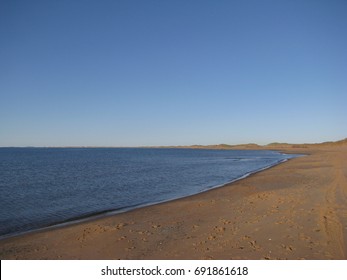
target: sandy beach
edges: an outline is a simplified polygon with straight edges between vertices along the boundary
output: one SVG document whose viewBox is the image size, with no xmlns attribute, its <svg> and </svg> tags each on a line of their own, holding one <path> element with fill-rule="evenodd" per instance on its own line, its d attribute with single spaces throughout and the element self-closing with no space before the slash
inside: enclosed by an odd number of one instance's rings
<svg viewBox="0 0 347 280">
<path fill-rule="evenodd" d="M 320 145 L 277 145 L 267 148 L 276 149 L 284 152 L 306 154 L 307 156 L 296 158 L 223 187 L 189 197 L 139 209 L 130 212 L 92 220 L 81 223 L 5 239 L 0 241 L 0 259 L 347 259 L 347 146 L 345 142 Z"/>
</svg>

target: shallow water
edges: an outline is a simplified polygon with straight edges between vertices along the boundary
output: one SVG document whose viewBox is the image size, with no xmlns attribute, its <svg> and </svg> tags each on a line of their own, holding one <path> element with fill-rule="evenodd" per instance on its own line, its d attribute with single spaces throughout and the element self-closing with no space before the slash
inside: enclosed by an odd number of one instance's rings
<svg viewBox="0 0 347 280">
<path fill-rule="evenodd" d="M 117 210 L 122 211 L 128 210 L 133 208 L 195 194 L 227 183 L 259 170 L 276 164 L 284 160 L 294 157 L 294 155 L 286 155 L 271 151 L 204 150 L 182 149 L 151 149 L 129 148 L 0 148 L 0 236 L 15 234 L 52 225 L 98 213 Z"/>
</svg>

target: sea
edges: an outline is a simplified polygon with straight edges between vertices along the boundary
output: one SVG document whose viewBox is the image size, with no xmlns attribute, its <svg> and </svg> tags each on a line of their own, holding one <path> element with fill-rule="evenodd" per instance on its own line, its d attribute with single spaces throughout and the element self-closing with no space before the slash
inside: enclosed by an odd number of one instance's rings
<svg viewBox="0 0 347 280">
<path fill-rule="evenodd" d="M 253 173 L 270 167 L 297 156 L 285 154 L 273 151 L 257 150 L 227 150 L 140 148 L 0 148 L 0 238 L 16 235 L 26 232 L 77 221 L 102 214 L 115 214 L 138 208 L 192 195 L 216 188 L 245 177 Z"/>
</svg>

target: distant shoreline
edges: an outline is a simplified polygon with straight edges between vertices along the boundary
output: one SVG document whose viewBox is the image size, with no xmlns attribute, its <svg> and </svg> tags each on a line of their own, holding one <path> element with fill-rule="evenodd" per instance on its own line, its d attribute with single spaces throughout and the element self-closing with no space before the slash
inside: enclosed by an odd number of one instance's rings
<svg viewBox="0 0 347 280">
<path fill-rule="evenodd" d="M 38 146 L 4 146 L 0 147 L 1 148 L 62 148 L 60 149 L 67 148 L 155 148 L 172 149 L 176 148 L 181 149 L 211 149 L 226 150 L 230 149 L 232 150 L 236 149 L 245 150 L 251 149 L 250 150 L 268 150 L 293 149 L 304 149 L 316 147 L 341 145 L 345 145 L 347 142 L 347 138 L 337 141 L 330 141 L 318 143 L 305 143 L 301 144 L 293 143 L 280 143 L 276 142 L 263 145 L 255 144 L 257 143 L 239 144 L 223 144 L 201 145 L 178 145 L 156 146 L 87 146 Z"/>
</svg>

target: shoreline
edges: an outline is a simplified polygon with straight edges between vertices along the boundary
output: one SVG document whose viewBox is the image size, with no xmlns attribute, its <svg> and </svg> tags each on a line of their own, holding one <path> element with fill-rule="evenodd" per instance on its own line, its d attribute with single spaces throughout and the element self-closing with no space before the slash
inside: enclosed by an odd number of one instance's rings
<svg viewBox="0 0 347 280">
<path fill-rule="evenodd" d="M 156 201 L 138 205 L 128 206 L 117 209 L 104 210 L 104 211 L 87 214 L 82 215 L 65 220 L 61 222 L 49 225 L 39 228 L 17 233 L 11 233 L 0 236 L 0 241 L 23 236 L 52 230 L 66 227 L 77 224 L 89 222 L 100 219 L 121 214 L 148 207 L 187 198 L 193 196 L 216 189 L 230 185 L 240 180 L 242 180 L 257 173 L 261 172 L 296 158 L 296 156 L 292 158 L 279 160 L 279 161 L 275 163 L 253 171 L 252 172 L 248 172 L 241 176 L 237 178 L 222 184 L 213 186 L 200 191 L 196 193 L 185 196 L 170 199 L 161 201 Z M 287 155 L 279 151 L 271 150 L 280 154 Z M 297 157 L 305 156 L 301 154 L 297 154 L 296 153 Z"/>
<path fill-rule="evenodd" d="M 310 156 L 295 158 L 221 187 L 212 189 L 205 192 L 174 200 L 80 223 L 4 239 L 0 241 L 1 259 L 346 259 L 347 199 L 347 186 L 346 182 L 347 166 L 347 146 L 333 146 L 313 147 L 302 149 L 283 149 L 279 147 L 278 151 L 286 153 L 310 154 Z"/>
</svg>

